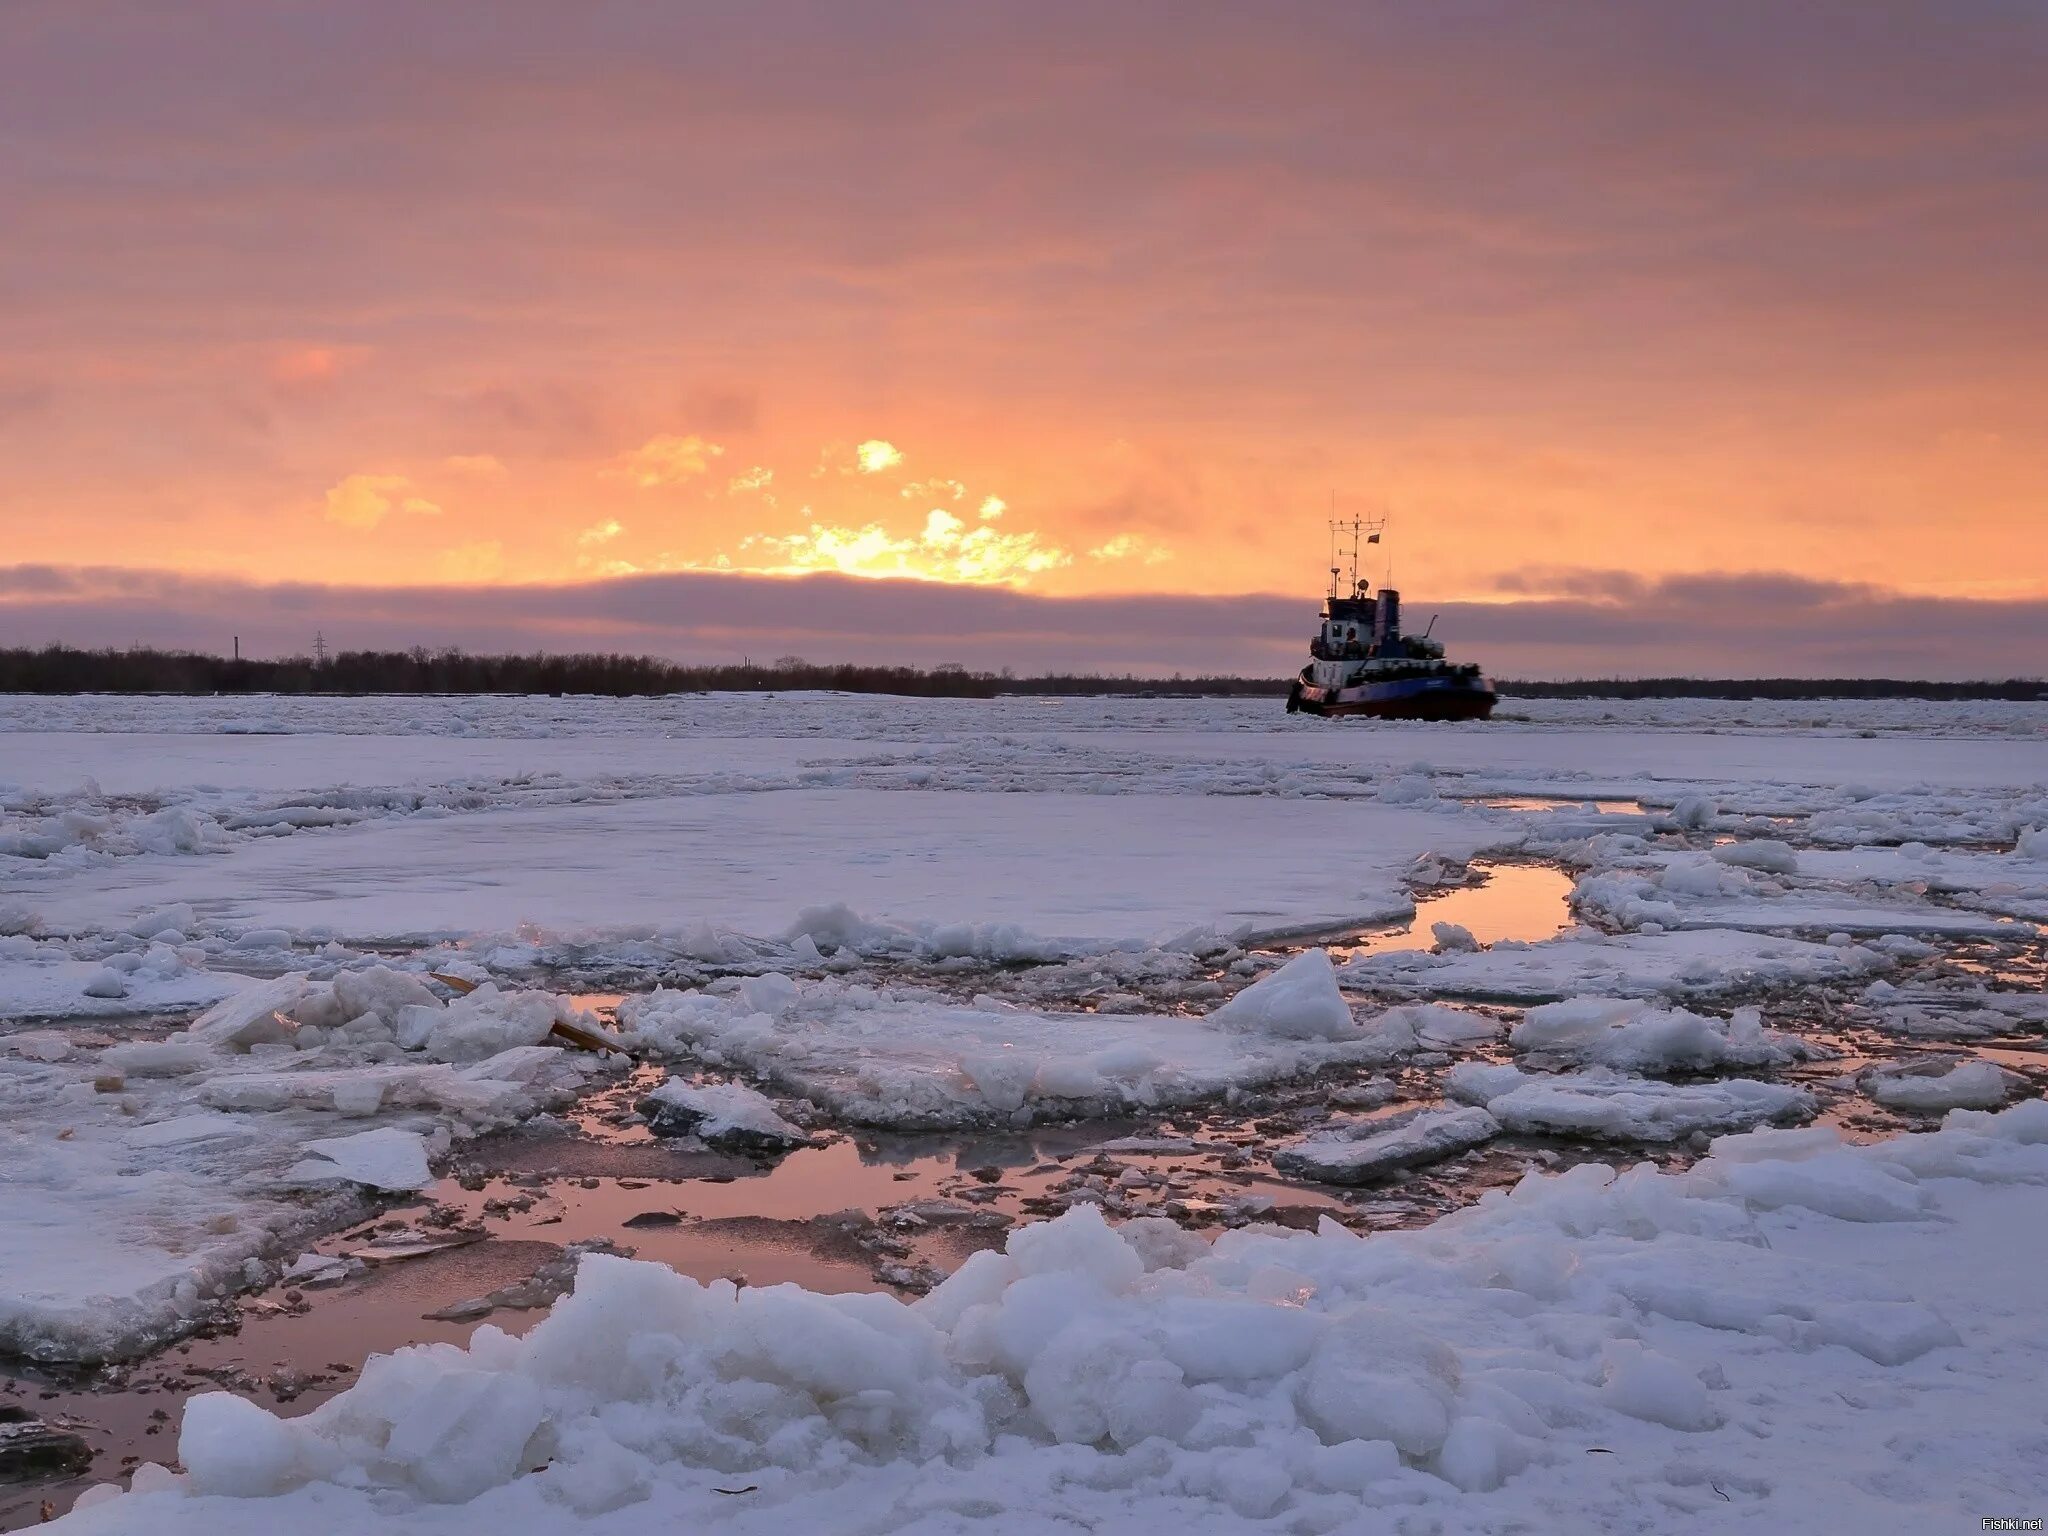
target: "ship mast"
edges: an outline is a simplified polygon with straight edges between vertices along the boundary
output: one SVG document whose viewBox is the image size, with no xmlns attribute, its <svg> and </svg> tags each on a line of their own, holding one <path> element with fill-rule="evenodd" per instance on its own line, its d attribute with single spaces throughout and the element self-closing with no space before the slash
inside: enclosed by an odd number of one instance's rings
<svg viewBox="0 0 2048 1536">
<path fill-rule="evenodd" d="M 1362 545 L 1381 544 L 1388 520 L 1384 514 L 1377 518 L 1354 517 L 1346 521 L 1334 516 L 1334 492 L 1329 526 L 1331 536 L 1330 597 L 1338 597 L 1339 578 L 1342 572 L 1338 559 L 1342 539 L 1348 534 L 1350 540 L 1349 559 L 1349 583 L 1346 594 L 1355 598 L 1360 592 L 1359 566 Z"/>
</svg>

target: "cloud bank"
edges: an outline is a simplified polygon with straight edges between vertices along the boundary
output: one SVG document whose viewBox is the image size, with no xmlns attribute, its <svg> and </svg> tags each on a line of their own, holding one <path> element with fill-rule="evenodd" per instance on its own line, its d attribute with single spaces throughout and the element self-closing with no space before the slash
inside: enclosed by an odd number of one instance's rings
<svg viewBox="0 0 2048 1536">
<path fill-rule="evenodd" d="M 1181 594 L 1053 597 L 1007 589 L 819 574 L 789 578 L 695 572 L 628 576 L 572 584 L 389 586 L 272 583 L 144 569 L 20 565 L 0 568 L 0 645 L 164 645 L 225 652 L 238 635 L 245 655 L 306 654 L 316 629 L 338 648 L 460 647 L 471 650 L 622 650 L 696 662 L 799 654 L 816 661 L 961 662 L 978 669 L 1287 674 L 1302 663 L 1316 604 L 1273 594 L 1215 597 Z M 1543 572 L 1540 596 L 1442 605 L 1436 631 L 1459 657 L 1479 661 L 1496 676 L 1530 678 L 1668 675 L 1990 677 L 2048 675 L 2048 601 L 1935 598 L 1779 573 L 1708 573 L 1654 582 L 1616 571 Z M 1411 618 L 1426 623 L 1430 608 L 1418 604 Z"/>
</svg>

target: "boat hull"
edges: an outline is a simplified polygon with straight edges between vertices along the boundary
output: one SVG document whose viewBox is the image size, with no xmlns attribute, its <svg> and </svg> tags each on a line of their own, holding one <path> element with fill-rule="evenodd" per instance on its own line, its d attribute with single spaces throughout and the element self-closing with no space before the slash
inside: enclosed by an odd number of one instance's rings
<svg viewBox="0 0 2048 1536">
<path fill-rule="evenodd" d="M 1288 699 L 1288 711 L 1333 717 L 1358 716 L 1387 719 L 1452 721 L 1488 718 L 1498 698 L 1487 679 L 1424 677 L 1328 688 L 1302 678 L 1295 681 Z"/>
</svg>

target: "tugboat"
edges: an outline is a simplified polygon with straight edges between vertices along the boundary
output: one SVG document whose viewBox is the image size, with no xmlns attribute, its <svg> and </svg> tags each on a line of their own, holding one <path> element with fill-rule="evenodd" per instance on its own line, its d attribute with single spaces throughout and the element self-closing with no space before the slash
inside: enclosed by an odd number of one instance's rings
<svg viewBox="0 0 2048 1536">
<path fill-rule="evenodd" d="M 1401 633 L 1400 593 L 1384 585 L 1375 595 L 1357 574 L 1360 534 L 1368 544 L 1380 544 L 1385 524 L 1355 519 L 1349 523 L 1331 522 L 1333 557 L 1330 591 L 1321 611 L 1322 626 L 1310 642 L 1312 659 L 1291 685 L 1286 709 L 1325 716 L 1361 715 L 1389 719 L 1460 720 L 1488 718 L 1497 700 L 1496 692 L 1476 664 L 1446 662 L 1444 645 L 1430 636 L 1435 621 L 1418 637 Z M 1349 582 L 1340 588 L 1341 568 L 1334 562 L 1338 538 L 1347 532 L 1352 540 Z"/>
</svg>

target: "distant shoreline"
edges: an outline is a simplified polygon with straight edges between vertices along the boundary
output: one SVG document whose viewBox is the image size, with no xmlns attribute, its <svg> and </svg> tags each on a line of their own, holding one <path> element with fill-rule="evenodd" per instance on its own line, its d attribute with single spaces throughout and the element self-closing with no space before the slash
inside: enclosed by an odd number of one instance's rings
<svg viewBox="0 0 2048 1536">
<path fill-rule="evenodd" d="M 473 655 L 459 651 L 341 652 L 320 662 L 311 657 L 260 660 L 145 648 L 91 651 L 56 647 L 0 649 L 0 693 L 21 694 L 407 696 L 456 694 L 658 696 L 690 693 L 827 691 L 919 697 L 1100 696 L 1167 698 L 1284 696 L 1290 679 L 1232 676 L 1158 677 L 1051 674 L 1029 677 L 974 671 L 955 665 L 932 667 L 813 664 L 790 656 L 771 662 L 688 667 L 651 657 L 608 654 Z M 1902 679 L 1733 679 L 1662 678 L 1495 682 L 1502 696 L 1525 698 L 1682 698 L 1811 700 L 1877 698 L 2007 701 L 2048 701 L 2048 681 L 2037 679 L 1946 681 Z"/>
</svg>

